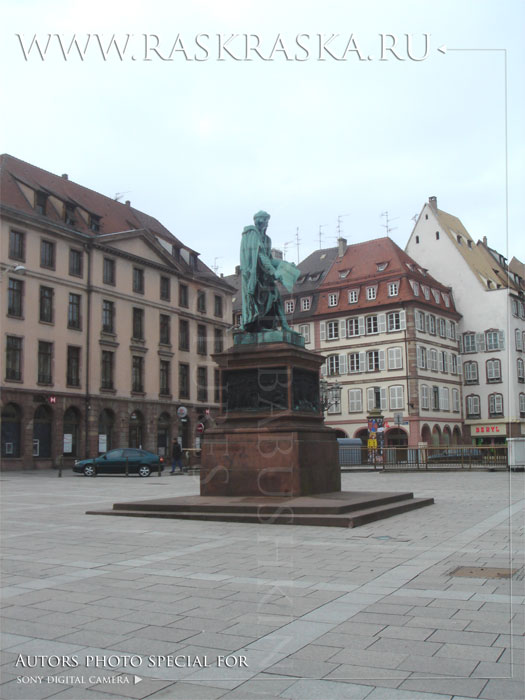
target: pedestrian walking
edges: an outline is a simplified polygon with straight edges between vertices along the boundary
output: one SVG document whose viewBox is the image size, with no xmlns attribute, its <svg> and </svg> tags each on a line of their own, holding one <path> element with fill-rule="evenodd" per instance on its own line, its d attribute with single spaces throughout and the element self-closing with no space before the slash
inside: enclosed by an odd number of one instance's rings
<svg viewBox="0 0 525 700">
<path fill-rule="evenodd" d="M 174 474 L 177 466 L 180 468 L 181 475 L 184 471 L 182 461 L 182 449 L 180 444 L 178 440 L 174 440 L 172 444 L 171 456 L 172 460 L 172 466 L 170 474 Z"/>
</svg>

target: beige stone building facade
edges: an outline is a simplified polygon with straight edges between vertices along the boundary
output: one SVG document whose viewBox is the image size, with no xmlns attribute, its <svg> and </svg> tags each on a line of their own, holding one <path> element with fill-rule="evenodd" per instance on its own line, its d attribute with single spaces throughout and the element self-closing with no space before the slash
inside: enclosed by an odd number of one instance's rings
<svg viewBox="0 0 525 700">
<path fill-rule="evenodd" d="M 172 440 L 180 438 L 185 448 L 198 446 L 199 424 L 212 418 L 218 407 L 217 371 L 211 355 L 224 349 L 230 341 L 232 289 L 200 260 L 197 252 L 182 243 L 158 221 L 140 211 L 74 183 L 66 176 L 57 176 L 6 155 L 1 158 L 1 233 L 0 246 L 2 317 L 1 339 L 2 421 L 2 468 L 50 467 L 61 454 L 67 460 L 101 453 L 113 447 L 138 446 L 162 455 L 168 452 Z"/>
</svg>

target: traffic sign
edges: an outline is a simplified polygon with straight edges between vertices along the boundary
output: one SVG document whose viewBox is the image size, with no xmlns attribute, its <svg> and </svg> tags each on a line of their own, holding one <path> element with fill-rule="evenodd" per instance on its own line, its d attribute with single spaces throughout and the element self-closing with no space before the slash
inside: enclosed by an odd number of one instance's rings
<svg viewBox="0 0 525 700">
<path fill-rule="evenodd" d="M 196 432 L 200 434 L 201 434 L 204 432 L 205 428 L 204 424 L 202 423 L 198 423 L 196 427 Z"/>
</svg>

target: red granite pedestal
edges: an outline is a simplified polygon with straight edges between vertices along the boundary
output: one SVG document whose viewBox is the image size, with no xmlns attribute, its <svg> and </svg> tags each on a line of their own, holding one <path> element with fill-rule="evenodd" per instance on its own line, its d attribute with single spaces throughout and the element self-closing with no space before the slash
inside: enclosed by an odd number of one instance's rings
<svg viewBox="0 0 525 700">
<path fill-rule="evenodd" d="M 293 497 L 340 491 L 341 480 L 335 431 L 325 426 L 319 403 L 319 368 L 325 358 L 303 348 L 284 343 L 233 346 L 229 351 L 213 357 L 220 367 L 222 394 L 222 413 L 215 428 L 207 430 L 202 444 L 200 496 L 236 496 Z"/>
<path fill-rule="evenodd" d="M 324 358 L 299 346 L 297 334 L 286 333 L 287 342 L 241 342 L 226 352 L 213 356 L 220 368 L 222 412 L 215 427 L 207 430 L 203 441 L 200 480 L 200 496 L 177 497 L 127 503 L 116 503 L 111 511 L 88 511 L 88 514 L 222 521 L 244 523 L 353 527 L 432 504 L 434 499 L 414 499 L 411 492 L 342 492 L 336 432 L 325 426 L 319 400 L 319 370 Z"/>
</svg>

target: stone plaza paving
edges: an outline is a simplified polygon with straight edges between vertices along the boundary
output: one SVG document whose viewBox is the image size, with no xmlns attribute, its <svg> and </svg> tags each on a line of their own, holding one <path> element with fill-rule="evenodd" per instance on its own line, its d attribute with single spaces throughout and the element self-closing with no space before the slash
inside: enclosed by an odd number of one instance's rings
<svg viewBox="0 0 525 700">
<path fill-rule="evenodd" d="M 45 698 L 87 700 L 128 698 L 160 700 L 251 700 L 267 698 L 294 700 L 439 700 L 469 698 L 520 700 L 524 697 L 524 475 L 520 473 L 343 473 L 343 490 L 413 491 L 416 496 L 435 497 L 435 505 L 353 529 L 190 521 L 85 515 L 85 510 L 110 508 L 113 502 L 198 494 L 198 478 L 191 475 L 87 478 L 66 472 L 60 480 L 55 472 L 2 472 L 2 648 L 0 697 L 6 700 Z M 459 567 L 492 567 L 517 570 L 511 578 L 482 578 L 453 575 Z"/>
</svg>

